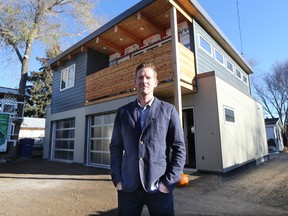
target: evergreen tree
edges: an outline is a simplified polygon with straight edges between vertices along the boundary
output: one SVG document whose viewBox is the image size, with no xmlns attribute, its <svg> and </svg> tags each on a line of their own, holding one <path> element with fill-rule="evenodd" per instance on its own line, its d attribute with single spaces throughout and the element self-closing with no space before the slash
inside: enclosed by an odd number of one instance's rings
<svg viewBox="0 0 288 216">
<path fill-rule="evenodd" d="M 53 72 L 48 65 L 48 60 L 58 55 L 60 52 L 59 46 L 55 44 L 50 50 L 46 51 L 46 58 L 41 58 L 37 57 L 37 60 L 41 62 L 41 66 L 42 66 L 39 70 L 39 72 L 35 71 L 31 72 L 31 74 L 28 78 L 28 81 L 26 87 L 27 92 L 32 96 L 27 102 L 25 106 L 24 115 L 25 117 L 46 118 L 46 111 L 47 105 L 49 105 L 51 101 L 52 87 L 52 78 Z"/>
</svg>

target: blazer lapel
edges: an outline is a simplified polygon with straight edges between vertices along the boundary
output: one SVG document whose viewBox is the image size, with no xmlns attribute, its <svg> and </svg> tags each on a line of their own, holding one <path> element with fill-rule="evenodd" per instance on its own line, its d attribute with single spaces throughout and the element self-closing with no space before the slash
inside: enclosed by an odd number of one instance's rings
<svg viewBox="0 0 288 216">
<path fill-rule="evenodd" d="M 157 116 L 160 112 L 159 111 L 161 107 L 160 105 L 161 105 L 160 101 L 155 97 L 151 107 L 150 108 L 150 109 L 146 118 L 145 123 L 143 128 L 143 132 L 145 129 L 149 124 L 153 118 L 157 118 Z"/>
<path fill-rule="evenodd" d="M 132 102 L 129 110 L 129 115 L 132 120 L 134 124 L 134 126 L 138 124 L 139 122 L 139 117 L 138 104 L 136 99 L 133 103 Z"/>
</svg>

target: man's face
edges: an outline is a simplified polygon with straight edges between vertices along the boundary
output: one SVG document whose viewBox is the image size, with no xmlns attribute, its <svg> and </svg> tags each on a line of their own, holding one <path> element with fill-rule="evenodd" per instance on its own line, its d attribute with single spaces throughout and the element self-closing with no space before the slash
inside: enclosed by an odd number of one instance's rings
<svg viewBox="0 0 288 216">
<path fill-rule="evenodd" d="M 140 68 L 142 69 L 138 70 L 136 80 L 136 87 L 138 94 L 145 96 L 146 95 L 153 95 L 154 88 L 156 87 L 158 83 L 154 73 L 153 69 L 147 67 L 145 68 Z"/>
</svg>

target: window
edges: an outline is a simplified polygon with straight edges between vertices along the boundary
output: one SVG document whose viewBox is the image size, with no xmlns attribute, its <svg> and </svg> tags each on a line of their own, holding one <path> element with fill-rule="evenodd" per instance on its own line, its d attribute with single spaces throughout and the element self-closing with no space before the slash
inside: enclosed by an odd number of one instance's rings
<svg viewBox="0 0 288 216">
<path fill-rule="evenodd" d="M 243 74 L 242 77 L 243 82 L 247 85 L 248 85 L 248 77 L 247 76 Z"/>
<path fill-rule="evenodd" d="M 75 64 L 71 65 L 73 66 L 68 67 L 61 71 L 61 79 L 60 90 L 62 90 L 73 87 L 74 86 L 75 72 Z"/>
<path fill-rule="evenodd" d="M 224 57 L 219 51 L 215 49 L 214 52 L 214 56 L 217 61 L 221 64 L 224 65 Z"/>
<path fill-rule="evenodd" d="M 224 107 L 225 123 L 235 123 L 235 117 L 234 110 L 230 108 L 226 107 Z"/>
<path fill-rule="evenodd" d="M 200 35 L 199 34 L 199 39 L 200 47 L 210 54 L 212 57 L 212 47 L 210 43 Z"/>
<path fill-rule="evenodd" d="M 115 116 L 115 113 L 110 114 L 93 116 L 92 115 L 89 119 L 88 125 L 89 129 L 88 140 L 88 164 L 90 165 L 94 165 L 98 167 L 104 167 L 108 168 L 110 165 L 110 158 L 109 145 L 110 145 L 113 128 Z"/>
<path fill-rule="evenodd" d="M 69 161 L 73 161 L 74 151 L 75 131 L 75 119 L 65 119 L 67 120 L 62 120 L 54 122 L 53 127 L 54 127 L 53 134 L 53 138 L 54 152 L 53 159 Z"/>
<path fill-rule="evenodd" d="M 235 72 L 237 77 L 240 79 L 241 79 L 241 72 L 236 68 Z"/>
<path fill-rule="evenodd" d="M 226 60 L 226 67 L 232 74 L 233 72 L 233 64 L 228 60 Z"/>
</svg>

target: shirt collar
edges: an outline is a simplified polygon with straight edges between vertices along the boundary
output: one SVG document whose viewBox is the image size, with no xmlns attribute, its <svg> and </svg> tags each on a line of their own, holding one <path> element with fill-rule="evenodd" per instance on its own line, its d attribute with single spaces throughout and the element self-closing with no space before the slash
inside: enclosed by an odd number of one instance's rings
<svg viewBox="0 0 288 216">
<path fill-rule="evenodd" d="M 155 98 L 156 97 L 152 97 L 152 98 L 149 102 L 145 107 L 142 107 L 142 106 L 138 100 L 137 98 L 137 102 L 140 107 L 145 109 L 146 108 L 149 106 L 151 107 L 152 104 Z"/>
</svg>

